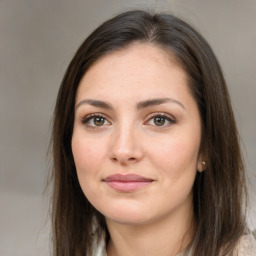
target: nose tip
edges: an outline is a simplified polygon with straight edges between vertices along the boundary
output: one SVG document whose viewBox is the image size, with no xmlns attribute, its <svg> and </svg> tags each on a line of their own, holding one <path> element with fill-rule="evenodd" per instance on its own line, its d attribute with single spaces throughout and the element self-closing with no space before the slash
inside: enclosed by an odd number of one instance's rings
<svg viewBox="0 0 256 256">
<path fill-rule="evenodd" d="M 122 165 L 126 165 L 128 164 L 137 162 L 141 160 L 143 156 L 142 144 L 140 139 L 135 136 L 135 132 L 134 131 L 130 131 L 130 132 L 126 131 L 118 134 L 120 135 L 116 135 L 113 139 L 112 149 L 111 152 L 110 156 L 112 161 L 120 163 Z"/>
<path fill-rule="evenodd" d="M 121 154 L 119 153 L 115 154 L 112 157 L 112 161 L 114 162 L 118 162 L 122 165 L 125 165 L 131 163 L 137 162 L 139 159 L 139 157 L 130 157 L 128 154 L 126 155 L 122 153 Z"/>
</svg>

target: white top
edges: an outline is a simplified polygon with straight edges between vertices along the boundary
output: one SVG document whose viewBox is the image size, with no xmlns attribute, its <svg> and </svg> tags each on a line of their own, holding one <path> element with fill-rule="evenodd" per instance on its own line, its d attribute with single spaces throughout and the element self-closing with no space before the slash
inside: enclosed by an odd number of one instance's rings
<svg viewBox="0 0 256 256">
<path fill-rule="evenodd" d="M 240 241 L 237 247 L 238 256 L 256 256 L 256 242 L 254 238 L 250 233 L 249 235 L 245 235 L 241 237 Z M 107 256 L 105 241 L 105 239 L 101 239 L 98 244 L 95 244 L 92 256 Z M 183 251 L 176 256 L 180 256 L 184 255 Z M 187 254 L 189 255 L 187 256 L 191 256 L 191 252 Z"/>
</svg>

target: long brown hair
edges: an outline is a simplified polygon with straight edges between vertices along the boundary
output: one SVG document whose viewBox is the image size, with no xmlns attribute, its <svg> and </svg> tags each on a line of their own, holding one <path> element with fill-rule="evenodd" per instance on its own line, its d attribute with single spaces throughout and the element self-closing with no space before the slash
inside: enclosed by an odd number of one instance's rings
<svg viewBox="0 0 256 256">
<path fill-rule="evenodd" d="M 194 185 L 194 206 L 195 232 L 192 244 L 194 256 L 206 256 L 226 255 L 233 252 L 239 238 L 245 230 L 245 222 L 243 212 L 243 201 L 246 197 L 244 166 L 240 151 L 238 134 L 227 88 L 220 66 L 211 48 L 202 36 L 188 24 L 171 14 L 151 14 L 147 12 L 138 10 L 123 13 L 105 22 L 99 27 L 82 43 L 71 62 L 67 70 L 59 90 L 55 110 L 52 137 L 52 143 L 54 163 L 53 170 L 53 197 L 52 212 L 54 256 L 74 256 L 90 255 L 93 239 L 93 221 L 97 221 L 101 231 L 107 232 L 104 218 L 87 200 L 80 187 L 77 176 L 71 148 L 71 142 L 74 118 L 74 107 L 77 88 L 82 77 L 91 66 L 104 55 L 123 48 L 137 42 L 153 44 L 164 49 L 174 55 L 189 77 L 189 88 L 199 107 L 203 126 L 202 147 L 207 164 L 204 172 L 197 173 Z"/>
</svg>

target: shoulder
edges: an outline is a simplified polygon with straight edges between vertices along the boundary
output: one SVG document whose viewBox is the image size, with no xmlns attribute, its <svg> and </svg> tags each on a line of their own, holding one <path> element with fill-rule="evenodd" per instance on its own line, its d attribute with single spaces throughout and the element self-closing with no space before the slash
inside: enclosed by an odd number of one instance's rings
<svg viewBox="0 0 256 256">
<path fill-rule="evenodd" d="M 246 234 L 241 237 L 235 250 L 235 255 L 240 256 L 255 256 L 256 254 L 256 243 L 255 239 L 252 234 Z M 93 241 L 93 251 L 92 256 L 107 256 L 105 240 L 105 235 L 101 235 L 100 237 L 98 236 L 97 235 Z M 183 256 L 184 254 L 184 252 L 177 255 L 178 256 Z M 191 253 L 193 252 L 189 251 L 188 256 L 192 255 Z"/>
<path fill-rule="evenodd" d="M 256 243 L 255 239 L 252 234 L 246 234 L 248 235 L 243 235 L 240 239 L 236 248 L 236 252 L 238 256 L 255 256 L 256 254 Z"/>
</svg>

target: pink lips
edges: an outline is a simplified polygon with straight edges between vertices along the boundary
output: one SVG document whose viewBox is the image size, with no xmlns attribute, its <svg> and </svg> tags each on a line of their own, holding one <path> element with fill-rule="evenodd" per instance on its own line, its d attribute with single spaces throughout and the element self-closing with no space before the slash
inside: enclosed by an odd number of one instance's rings
<svg viewBox="0 0 256 256">
<path fill-rule="evenodd" d="M 105 178 L 103 181 L 112 188 L 120 192 L 132 192 L 140 189 L 152 183 L 154 181 L 151 179 L 147 178 L 134 174 L 129 174 L 125 175 L 119 174 L 115 174 Z"/>
</svg>

